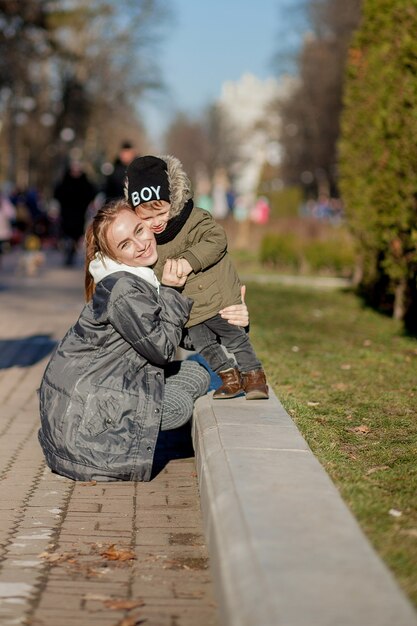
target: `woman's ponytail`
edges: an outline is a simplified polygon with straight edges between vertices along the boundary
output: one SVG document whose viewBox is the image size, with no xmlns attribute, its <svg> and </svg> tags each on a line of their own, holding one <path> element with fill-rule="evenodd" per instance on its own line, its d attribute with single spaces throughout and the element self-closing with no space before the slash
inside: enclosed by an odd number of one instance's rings
<svg viewBox="0 0 417 626">
<path fill-rule="evenodd" d="M 96 248 L 94 234 L 94 228 L 92 223 L 87 228 L 85 236 L 85 275 L 84 290 L 86 303 L 90 300 L 94 293 L 95 289 L 95 284 L 92 276 L 89 271 L 89 264 L 93 259 L 97 251 Z"/>
</svg>

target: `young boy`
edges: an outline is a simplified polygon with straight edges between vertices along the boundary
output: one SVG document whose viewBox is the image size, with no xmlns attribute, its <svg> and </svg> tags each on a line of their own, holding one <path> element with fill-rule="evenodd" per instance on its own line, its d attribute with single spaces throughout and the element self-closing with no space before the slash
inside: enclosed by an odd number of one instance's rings
<svg viewBox="0 0 417 626">
<path fill-rule="evenodd" d="M 264 372 L 244 329 L 230 324 L 221 317 L 221 308 L 241 302 L 240 281 L 227 253 L 227 239 L 223 229 L 207 211 L 194 207 L 190 181 L 179 160 L 172 156 L 145 156 L 134 159 L 127 168 L 126 197 L 140 218 L 144 220 L 155 235 L 158 248 L 158 261 L 154 269 L 159 278 L 166 259 L 178 259 L 178 277 L 187 276 L 183 293 L 194 301 L 189 320 L 187 324 L 190 337 L 194 347 L 206 360 L 210 366 L 221 378 L 223 384 L 214 393 L 214 399 L 232 398 L 245 392 L 247 400 L 268 398 L 268 388 Z M 220 341 L 235 358 L 228 357 L 222 348 Z"/>
</svg>

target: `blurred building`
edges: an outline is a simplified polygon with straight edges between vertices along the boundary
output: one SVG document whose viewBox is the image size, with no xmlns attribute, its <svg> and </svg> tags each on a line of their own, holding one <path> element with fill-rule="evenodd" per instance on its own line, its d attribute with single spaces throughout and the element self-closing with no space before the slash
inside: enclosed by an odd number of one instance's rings
<svg viewBox="0 0 417 626">
<path fill-rule="evenodd" d="M 281 157 L 281 149 L 279 141 L 280 131 L 279 101 L 289 96 L 294 86 L 294 79 L 286 76 L 279 80 L 272 78 L 263 80 L 250 74 L 244 74 L 239 81 L 228 81 L 223 84 L 220 98 L 217 104 L 225 113 L 236 128 L 238 132 L 240 146 L 239 155 L 239 161 L 234 168 L 234 184 L 235 190 L 238 194 L 249 198 L 248 202 L 253 202 L 263 165 L 267 163 L 278 168 Z"/>
</svg>

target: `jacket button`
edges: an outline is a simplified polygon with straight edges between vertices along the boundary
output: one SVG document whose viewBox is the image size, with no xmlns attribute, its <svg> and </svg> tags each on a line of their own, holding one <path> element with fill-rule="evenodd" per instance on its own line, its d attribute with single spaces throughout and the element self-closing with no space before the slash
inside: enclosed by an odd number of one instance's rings
<svg viewBox="0 0 417 626">
<path fill-rule="evenodd" d="M 105 423 L 109 425 L 112 424 L 113 424 L 113 422 L 112 418 L 106 418 Z"/>
<path fill-rule="evenodd" d="M 203 289 L 203 285 L 201 284 L 198 286 L 199 290 L 202 290 Z"/>
<path fill-rule="evenodd" d="M 152 452 L 152 447 L 150 446 L 148 446 L 147 449 L 148 452 Z"/>
<path fill-rule="evenodd" d="M 161 375 L 160 371 L 159 373 L 158 371 L 156 374 L 157 377 L 160 377 Z"/>
<path fill-rule="evenodd" d="M 157 414 L 161 411 L 159 410 L 161 409 L 157 408 L 153 411 Z"/>
</svg>

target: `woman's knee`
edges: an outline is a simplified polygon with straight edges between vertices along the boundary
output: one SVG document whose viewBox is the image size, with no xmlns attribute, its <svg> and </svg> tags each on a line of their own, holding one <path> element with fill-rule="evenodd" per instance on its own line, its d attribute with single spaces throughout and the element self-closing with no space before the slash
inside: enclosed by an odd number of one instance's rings
<svg viewBox="0 0 417 626">
<path fill-rule="evenodd" d="M 201 364 L 195 361 L 190 360 L 183 362 L 183 372 L 186 377 L 187 381 L 186 389 L 193 395 L 194 399 L 206 394 L 209 388 L 211 380 L 208 370 Z"/>
<path fill-rule="evenodd" d="M 189 393 L 184 390 L 177 388 L 174 393 L 166 392 L 163 404 L 161 420 L 161 431 L 176 429 L 187 423 L 191 419 L 194 408 L 194 400 Z"/>
<path fill-rule="evenodd" d="M 166 380 L 166 386 L 175 386 L 176 388 L 186 392 L 191 395 L 194 400 L 208 392 L 210 384 L 210 375 L 206 368 L 201 365 L 197 362 L 192 360 L 185 360 L 180 363 L 178 371 L 173 375 L 168 376 Z"/>
</svg>

